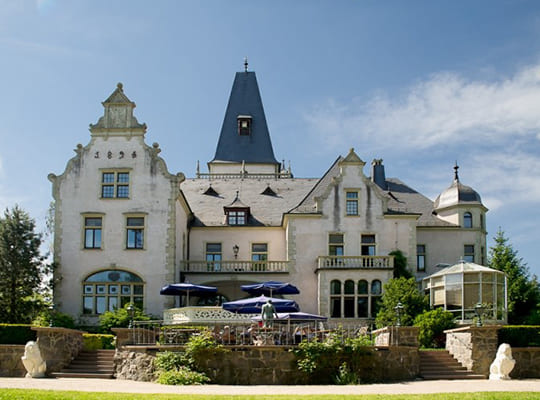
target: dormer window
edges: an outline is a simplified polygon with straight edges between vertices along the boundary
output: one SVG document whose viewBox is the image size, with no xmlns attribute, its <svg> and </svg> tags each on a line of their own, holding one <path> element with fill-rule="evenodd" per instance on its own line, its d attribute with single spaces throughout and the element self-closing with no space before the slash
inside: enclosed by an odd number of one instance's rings
<svg viewBox="0 0 540 400">
<path fill-rule="evenodd" d="M 247 219 L 247 211 L 245 210 L 228 210 L 227 215 L 227 219 L 228 225 L 246 225 Z"/>
<path fill-rule="evenodd" d="M 250 211 L 250 207 L 247 206 L 240 201 L 238 192 L 237 190 L 235 200 L 229 205 L 224 207 L 224 212 L 226 216 L 226 221 L 229 226 L 247 225 Z"/>
<path fill-rule="evenodd" d="M 240 136 L 247 136 L 251 135 L 251 133 L 252 117 L 247 115 L 240 115 L 237 117 L 238 121 L 238 132 Z"/>
</svg>

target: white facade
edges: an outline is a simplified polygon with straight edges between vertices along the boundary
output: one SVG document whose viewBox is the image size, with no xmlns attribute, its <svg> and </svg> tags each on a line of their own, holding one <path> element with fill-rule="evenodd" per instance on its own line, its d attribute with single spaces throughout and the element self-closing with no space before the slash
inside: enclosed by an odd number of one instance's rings
<svg viewBox="0 0 540 400">
<path fill-rule="evenodd" d="M 133 114 L 134 104 L 125 95 L 121 83 L 104 103 L 105 112 L 97 124 L 91 126 L 91 139 L 86 146 L 79 145 L 62 175 L 49 174 L 56 206 L 54 259 L 58 266 L 56 277 L 60 279 L 54 294 L 59 309 L 92 324 L 103 311 L 133 302 L 147 313 L 160 316 L 165 309 L 179 305 L 178 299 L 158 295 L 162 286 L 180 281 L 216 285 L 221 299 L 234 300 L 248 295 L 240 290 L 240 284 L 272 280 L 292 282 L 302 293 L 294 297 L 303 311 L 326 315 L 337 321 L 369 320 L 375 316 L 376 304 L 384 285 L 393 275 L 393 257 L 388 254 L 398 249 L 407 257 L 409 270 L 420 279 L 440 269 L 440 264 L 453 264 L 465 256 L 480 264 L 485 256 L 485 209 L 476 192 L 460 183 L 456 173 L 454 183 L 434 203 L 397 179 L 385 179 L 382 160 L 374 160 L 370 176 L 365 170 L 365 162 L 351 149 L 345 157 L 339 157 L 321 179 L 293 178 L 290 169 L 273 162 L 210 161 L 208 174 L 197 171 L 197 178 L 185 179 L 183 174 L 171 175 L 159 154 L 159 145 L 145 145 L 146 125 L 138 123 Z M 253 135 L 257 134 L 257 112 L 253 112 Z M 191 305 L 204 304 L 194 295 L 190 300 Z M 228 145 L 221 137 L 220 146 Z"/>
</svg>

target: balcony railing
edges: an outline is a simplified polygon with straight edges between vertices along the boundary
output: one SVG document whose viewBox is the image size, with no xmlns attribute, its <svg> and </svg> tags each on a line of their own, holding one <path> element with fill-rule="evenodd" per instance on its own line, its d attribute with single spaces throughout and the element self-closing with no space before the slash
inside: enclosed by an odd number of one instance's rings
<svg viewBox="0 0 540 400">
<path fill-rule="evenodd" d="M 191 261 L 182 261 L 180 265 L 181 272 L 208 273 L 289 273 L 289 261 L 195 261 L 189 260 Z"/>
<path fill-rule="evenodd" d="M 318 268 L 321 269 L 375 269 L 392 269 L 394 266 L 394 256 L 318 256 Z"/>
<path fill-rule="evenodd" d="M 189 307 L 185 307 L 168 309 L 163 311 L 163 320 L 165 325 L 182 324 L 216 324 L 220 323 L 225 324 L 249 324 L 252 318 L 259 314 L 238 314 L 225 310 L 221 307 L 213 306 L 195 307 L 191 306 Z"/>
</svg>

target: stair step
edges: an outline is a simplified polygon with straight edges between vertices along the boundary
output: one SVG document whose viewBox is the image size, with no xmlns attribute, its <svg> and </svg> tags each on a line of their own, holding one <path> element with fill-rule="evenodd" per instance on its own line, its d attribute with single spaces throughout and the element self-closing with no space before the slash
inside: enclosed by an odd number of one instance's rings
<svg viewBox="0 0 540 400">
<path fill-rule="evenodd" d="M 85 372 L 77 373 L 75 372 L 57 372 L 50 374 L 53 376 L 57 378 L 85 378 L 108 379 L 113 379 L 113 374 L 111 373 L 107 373 Z"/>
<path fill-rule="evenodd" d="M 66 378 L 91 378 L 112 379 L 114 376 L 114 360 L 115 350 L 99 350 L 95 351 L 82 351 L 69 365 L 59 372 L 53 373 L 52 376 Z"/>
<path fill-rule="evenodd" d="M 446 379 L 450 380 L 455 379 L 486 379 L 485 375 L 475 374 L 467 370 L 467 368 L 462 366 L 448 351 L 420 351 L 420 375 L 426 380 L 431 380 Z"/>
</svg>

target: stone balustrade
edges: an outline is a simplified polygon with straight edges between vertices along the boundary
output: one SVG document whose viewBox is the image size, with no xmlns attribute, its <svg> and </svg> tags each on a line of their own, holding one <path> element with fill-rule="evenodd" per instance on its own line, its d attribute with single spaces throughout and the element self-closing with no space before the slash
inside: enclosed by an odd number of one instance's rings
<svg viewBox="0 0 540 400">
<path fill-rule="evenodd" d="M 393 269 L 394 263 L 394 256 L 318 256 L 318 269 Z"/>
<path fill-rule="evenodd" d="M 186 324 L 249 324 L 252 318 L 259 314 L 238 314 L 227 311 L 220 307 L 214 306 L 198 307 L 183 307 L 164 310 L 163 315 L 163 325 Z"/>
<path fill-rule="evenodd" d="M 190 260 L 188 261 L 181 261 L 180 266 L 180 271 L 192 273 L 232 273 L 236 274 L 241 273 L 289 273 L 289 261 L 276 261 L 270 260 L 266 261 L 226 260 L 215 261 L 197 260 Z"/>
</svg>

